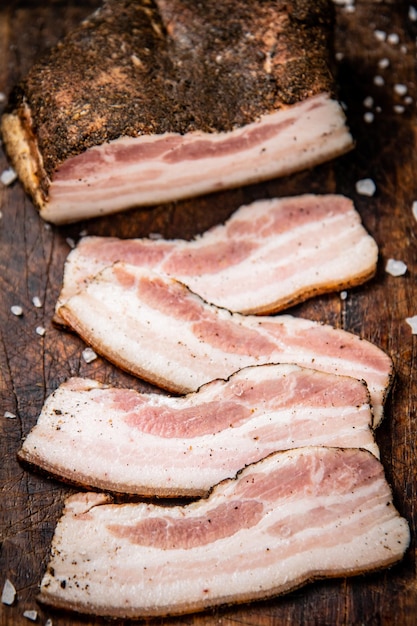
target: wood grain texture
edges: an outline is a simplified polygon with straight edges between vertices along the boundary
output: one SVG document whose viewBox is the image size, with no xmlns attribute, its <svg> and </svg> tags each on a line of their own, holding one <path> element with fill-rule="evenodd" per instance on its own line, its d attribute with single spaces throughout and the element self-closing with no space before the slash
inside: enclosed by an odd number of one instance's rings
<svg viewBox="0 0 417 626">
<path fill-rule="evenodd" d="M 381 248 L 377 276 L 366 285 L 349 291 L 344 301 L 338 294 L 319 297 L 294 309 L 294 313 L 334 324 L 365 337 L 389 352 L 396 368 L 396 379 L 387 405 L 386 418 L 378 431 L 381 456 L 399 511 L 411 523 L 412 543 L 404 561 L 388 570 L 367 576 L 319 582 L 274 600 L 168 620 L 157 619 L 148 623 L 199 626 L 273 625 L 336 626 L 350 624 L 413 626 L 417 619 L 417 589 L 415 535 L 417 516 L 416 506 L 417 340 L 404 318 L 417 314 L 417 222 L 410 209 L 417 198 L 416 23 L 408 17 L 409 2 L 375 2 L 356 0 L 354 13 L 338 5 L 335 39 L 341 95 L 356 142 L 355 151 L 335 161 L 285 179 L 201 198 L 122 214 L 62 228 L 50 227 L 41 221 L 18 181 L 9 187 L 0 187 L 0 331 L 1 454 L 0 471 L 0 588 L 8 577 L 18 590 L 14 606 L 0 605 L 0 626 L 27 626 L 24 610 L 37 609 L 39 625 L 51 618 L 54 626 L 100 625 L 108 622 L 57 612 L 36 604 L 37 589 L 47 562 L 52 534 L 69 488 L 24 468 L 15 459 L 22 440 L 35 423 L 45 397 L 70 375 L 91 376 L 105 382 L 147 390 L 149 386 L 119 371 L 100 358 L 88 365 L 82 359 L 83 342 L 75 336 L 52 326 L 51 320 L 71 239 L 75 242 L 83 231 L 98 235 L 139 236 L 157 232 L 169 237 L 189 237 L 228 217 L 241 203 L 268 196 L 310 192 L 344 193 L 353 199 L 365 225 Z M 0 91 L 6 94 L 39 55 L 100 3 L 96 0 L 86 2 L 17 0 L 0 4 Z M 384 271 L 388 258 L 402 259 L 409 267 L 406 275 L 395 279 Z M 372 198 L 357 195 L 355 181 L 369 176 L 376 182 L 377 192 Z M 374 30 L 398 34 L 399 42 L 377 40 Z M 407 84 L 410 103 L 396 93 L 395 84 Z M 13 316 L 9 308 L 16 303 L 24 308 L 22 317 Z M 364 121 L 364 112 L 373 111 L 375 118 L 371 124 Z M 7 159 L 0 153 L 0 172 L 7 168 Z M 383 87 L 373 83 L 374 75 L 384 76 Z M 389 68 L 378 68 L 380 59 L 389 59 Z M 370 110 L 363 103 L 370 95 L 374 101 Z M 46 328 L 44 337 L 35 333 L 38 326 Z M 34 307 L 32 299 L 39 296 L 42 306 Z M 14 419 L 3 417 L 6 410 L 16 415 Z M 404 106 L 404 113 L 397 112 L 395 106 Z"/>
</svg>

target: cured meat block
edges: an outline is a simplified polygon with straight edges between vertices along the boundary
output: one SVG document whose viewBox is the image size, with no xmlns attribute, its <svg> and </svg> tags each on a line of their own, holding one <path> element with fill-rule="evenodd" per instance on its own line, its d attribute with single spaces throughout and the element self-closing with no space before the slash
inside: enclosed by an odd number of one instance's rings
<svg viewBox="0 0 417 626">
<path fill-rule="evenodd" d="M 291 365 L 266 365 L 246 368 L 232 375 L 228 381 L 218 380 L 201 387 L 199 391 L 179 398 L 153 394 L 142 394 L 130 389 L 110 388 L 95 381 L 73 378 L 62 384 L 46 401 L 37 423 L 25 440 L 19 454 L 20 459 L 30 462 L 65 480 L 85 486 L 147 496 L 204 496 L 216 482 L 234 476 L 239 469 L 275 451 L 311 445 L 367 448 L 377 456 L 379 452 L 370 427 L 372 420 L 368 391 L 364 383 L 349 377 L 337 376 Z"/>
<path fill-rule="evenodd" d="M 333 18 L 332 1 L 269 0 L 262 2 L 233 0 L 197 2 L 190 0 L 109 0 L 53 49 L 48 57 L 37 63 L 11 95 L 9 107 L 2 120 L 2 133 L 6 150 L 25 187 L 45 219 L 55 223 L 65 223 L 138 206 L 152 205 L 282 176 L 338 156 L 353 147 L 342 109 L 336 98 L 331 58 Z"/>
<path fill-rule="evenodd" d="M 258 201 L 238 209 L 227 222 L 213 228 L 191 241 L 178 240 L 126 239 L 99 237 L 86 237 L 69 253 L 65 266 L 63 285 L 57 308 L 100 270 L 116 261 L 123 261 L 177 278 L 205 300 L 218 306 L 246 314 L 262 314 L 275 312 L 320 293 L 348 288 L 361 283 L 372 277 L 376 270 L 378 251 L 375 241 L 365 230 L 351 200 L 339 195 L 303 195 L 296 197 Z"/>
<path fill-rule="evenodd" d="M 69 498 L 55 532 L 49 564 L 41 585 L 40 600 L 46 603 L 87 613 L 129 618 L 184 613 L 201 610 L 217 605 L 251 601 L 281 594 L 316 578 L 348 576 L 386 567 L 401 559 L 409 544 L 409 527 L 393 506 L 392 495 L 380 462 L 366 450 L 309 447 L 286 452 L 278 452 L 241 471 L 236 478 L 225 481 L 215 487 L 207 498 L 185 506 L 159 506 L 147 503 L 114 505 L 108 496 L 95 493 L 80 493 Z"/>
<path fill-rule="evenodd" d="M 58 312 L 65 322 L 99 353 L 120 367 L 167 390 L 178 393 L 196 391 L 200 386 L 217 378 L 227 378 L 242 367 L 271 363 L 292 363 L 330 373 L 346 375 L 365 380 L 370 392 L 375 424 L 382 418 L 382 408 L 392 375 L 392 362 L 388 355 L 372 344 L 348 332 L 312 321 L 287 315 L 259 317 L 234 313 L 207 303 L 178 281 L 123 263 L 116 263 L 101 272 L 81 290 L 60 307 Z"/>
</svg>

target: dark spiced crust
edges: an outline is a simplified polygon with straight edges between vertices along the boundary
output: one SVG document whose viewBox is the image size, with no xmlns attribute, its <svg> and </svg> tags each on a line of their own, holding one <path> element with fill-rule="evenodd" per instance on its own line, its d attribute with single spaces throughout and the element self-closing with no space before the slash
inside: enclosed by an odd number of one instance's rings
<svg viewBox="0 0 417 626">
<path fill-rule="evenodd" d="M 41 62 L 36 65 L 12 94 L 9 110 L 24 118 L 23 125 L 28 131 L 27 111 L 31 116 L 31 133 L 36 139 L 46 173 L 49 178 L 61 163 L 91 147 L 124 136 L 198 130 L 209 132 L 226 131 L 253 121 L 261 115 L 295 103 L 322 92 L 333 93 L 333 80 L 330 68 L 330 40 L 333 23 L 331 0 L 231 0 L 198 2 L 192 0 L 108 0 L 103 7 L 72 32 Z"/>
</svg>

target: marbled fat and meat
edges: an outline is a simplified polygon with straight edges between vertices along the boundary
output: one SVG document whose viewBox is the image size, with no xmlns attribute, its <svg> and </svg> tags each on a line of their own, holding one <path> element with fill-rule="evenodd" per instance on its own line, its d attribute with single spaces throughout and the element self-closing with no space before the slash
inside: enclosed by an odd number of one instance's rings
<svg viewBox="0 0 417 626">
<path fill-rule="evenodd" d="M 284 593 L 316 578 L 348 576 L 389 566 L 403 557 L 410 540 L 408 524 L 395 509 L 382 466 L 375 456 L 365 450 L 309 447 L 285 452 L 277 452 L 239 472 L 236 478 L 227 480 L 214 487 L 209 497 L 185 506 L 164 506 L 145 503 L 114 505 L 106 494 L 80 493 L 69 498 L 55 532 L 50 561 L 41 585 L 41 601 L 58 607 L 107 616 L 131 618 L 186 613 L 218 605 L 262 599 Z"/>
<path fill-rule="evenodd" d="M 368 391 L 364 383 L 350 377 L 334 375 L 292 365 L 268 365 L 244 368 L 226 380 L 216 380 L 205 385 L 197 392 L 179 398 L 155 393 L 139 393 L 131 389 L 112 388 L 94 381 L 76 378 L 67 380 L 47 399 L 36 424 L 23 443 L 18 457 L 66 481 L 89 487 L 148 496 L 205 496 L 215 483 L 232 476 L 243 467 L 275 451 L 311 445 L 366 448 L 378 457 L 379 453 L 371 428 L 372 416 Z"/>
</svg>

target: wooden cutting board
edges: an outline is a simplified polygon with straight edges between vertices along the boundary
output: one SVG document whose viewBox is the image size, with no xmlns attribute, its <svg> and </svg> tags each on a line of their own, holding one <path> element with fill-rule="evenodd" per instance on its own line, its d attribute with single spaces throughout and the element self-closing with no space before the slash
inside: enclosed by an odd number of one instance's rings
<svg viewBox="0 0 417 626">
<path fill-rule="evenodd" d="M 0 589 L 7 577 L 18 591 L 14 606 L 0 605 L 0 625 L 27 626 L 24 610 L 37 610 L 39 625 L 51 618 L 53 626 L 105 624 L 105 620 L 70 615 L 37 605 L 38 586 L 46 566 L 52 535 L 65 497 L 72 489 L 21 466 L 15 459 L 22 440 L 35 423 L 45 397 L 70 375 L 90 376 L 106 382 L 145 390 L 151 387 L 124 374 L 100 358 L 88 365 L 82 358 L 83 342 L 76 337 L 53 326 L 51 320 L 61 281 L 64 262 L 71 246 L 84 233 L 126 237 L 158 232 L 167 237 L 189 237 L 228 217 L 240 204 L 261 197 L 309 192 L 339 192 L 353 199 L 365 225 L 380 247 L 380 261 L 376 277 L 366 285 L 349 291 L 345 300 L 337 294 L 315 298 L 291 312 L 343 327 L 377 344 L 392 356 L 397 376 L 386 409 L 386 417 L 377 434 L 383 464 L 399 511 L 410 523 L 413 541 L 403 561 L 388 570 L 366 576 L 314 583 L 278 599 L 169 620 L 153 620 L 152 624 L 235 625 L 295 624 L 329 626 L 352 624 L 412 626 L 417 623 L 417 586 L 414 533 L 417 519 L 416 495 L 417 341 L 405 319 L 417 314 L 417 221 L 412 212 L 412 202 L 417 200 L 416 23 L 408 3 L 356 1 L 353 11 L 338 1 L 335 41 L 338 79 L 357 148 L 336 161 L 286 179 L 205 197 L 59 228 L 43 223 L 18 182 L 0 189 L 1 379 L 0 526 L 1 530 Z M 6 95 L 39 55 L 98 5 L 99 0 L 61 2 L 57 0 L 24 2 L 4 0 L 0 7 L 0 91 Z M 403 260 L 409 268 L 405 276 L 393 277 L 384 270 L 388 258 Z M 373 197 L 360 196 L 354 187 L 357 180 L 369 177 L 375 181 L 377 191 Z M 22 306 L 23 316 L 13 316 L 11 306 Z M 0 153 L 0 172 L 7 168 L 6 158 Z M 407 94 L 397 93 L 397 85 L 407 85 Z M 383 77 L 383 85 L 375 84 L 375 76 Z M 35 306 L 32 298 L 40 298 L 40 306 Z"/>
</svg>

